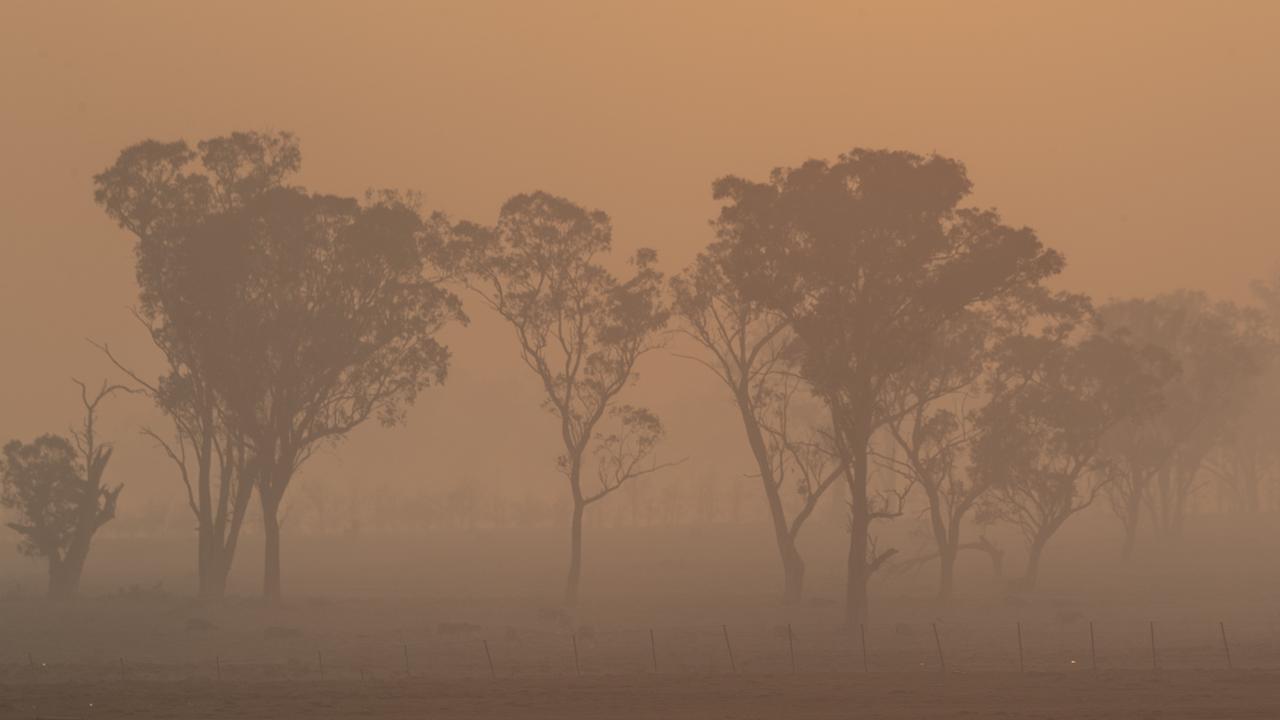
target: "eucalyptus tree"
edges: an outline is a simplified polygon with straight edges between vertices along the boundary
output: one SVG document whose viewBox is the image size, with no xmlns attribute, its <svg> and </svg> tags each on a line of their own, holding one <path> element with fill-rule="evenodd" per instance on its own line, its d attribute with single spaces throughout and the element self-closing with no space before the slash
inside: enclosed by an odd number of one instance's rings
<svg viewBox="0 0 1280 720">
<path fill-rule="evenodd" d="M 825 403 L 831 419 L 832 439 L 850 491 L 850 533 L 845 606 L 846 621 L 854 624 L 866 618 L 869 577 L 891 550 L 876 551 L 871 522 L 901 510 L 874 502 L 868 488 L 870 437 L 893 416 L 885 398 L 888 383 L 927 356 L 941 326 L 973 306 L 1033 287 L 1062 268 L 1062 256 L 1044 247 L 1031 229 L 1006 226 L 995 211 L 959 206 L 972 188 L 963 165 L 955 160 L 906 152 L 858 149 L 841 156 L 834 162 L 811 160 L 796 168 L 777 168 L 764 183 L 729 176 L 714 183 L 714 197 L 725 202 L 716 221 L 718 236 L 729 240 L 728 278 L 745 296 L 784 317 L 803 349 L 798 368 L 813 392 Z"/>
<path fill-rule="evenodd" d="M 301 155 L 297 140 L 288 133 L 238 132 L 197 142 L 194 148 L 184 141 L 163 142 L 147 140 L 125 148 L 110 167 L 94 177 L 96 201 L 111 219 L 133 236 L 139 301 L 133 313 L 162 358 L 165 370 L 157 377 L 145 377 L 103 343 L 100 347 L 133 382 L 135 388 L 143 390 L 171 422 L 171 430 L 145 429 L 175 466 L 196 524 L 198 594 L 207 599 L 223 596 L 256 478 L 246 468 L 246 448 L 242 432 L 229 421 L 225 397 L 209 376 L 205 338 L 174 321 L 183 300 L 172 278 L 180 248 L 173 243 L 179 229 L 194 227 L 219 213 L 235 211 L 264 192 L 285 186 L 300 167 Z"/>
<path fill-rule="evenodd" d="M 1190 502 L 1205 480 L 1205 463 L 1231 430 L 1232 420 L 1266 367 L 1268 347 L 1258 312 L 1229 303 L 1213 301 L 1201 292 L 1179 291 L 1150 298 L 1115 301 L 1102 306 L 1100 313 L 1105 329 L 1164 352 L 1176 367 L 1161 390 L 1163 401 L 1160 411 L 1145 420 L 1140 432 L 1126 432 L 1115 438 L 1116 450 L 1131 463 L 1141 461 L 1129 474 L 1126 483 L 1139 482 L 1135 488 L 1122 487 L 1127 498 L 1123 504 L 1127 534 L 1137 535 L 1136 501 L 1146 502 L 1157 531 L 1168 539 L 1180 537 Z"/>
<path fill-rule="evenodd" d="M 422 218 L 413 198 L 389 192 L 371 193 L 362 200 L 307 192 L 282 181 L 301 161 L 291 137 L 236 136 L 200 144 L 201 172 L 183 172 L 195 157 L 180 144 L 167 146 L 146 143 L 124 151 L 122 166 L 100 175 L 100 201 L 138 237 L 138 273 L 143 295 L 140 316 L 170 362 L 170 375 L 147 385 L 165 408 L 172 397 L 177 436 L 169 454 L 184 468 L 182 444 L 202 446 L 197 458 L 202 476 L 208 473 L 210 447 L 241 482 L 224 472 L 218 503 L 235 502 L 228 533 L 239 529 L 250 486 L 257 491 L 265 527 L 264 597 L 277 601 L 281 594 L 279 507 L 295 475 L 317 449 L 334 443 L 365 422 L 398 423 L 423 389 L 445 381 L 450 352 L 435 336 L 447 324 L 464 320 L 459 299 L 442 287 L 436 266 L 441 238 L 436 218 Z M 205 513 L 208 483 L 203 476 L 194 509 L 228 551 L 234 544 Z M 168 163 L 133 163 L 136 153 L 168 157 Z M 140 202 L 157 186 L 170 189 L 159 201 Z"/>
<path fill-rule="evenodd" d="M 1118 424 L 1155 412 L 1163 401 L 1160 390 L 1172 370 L 1163 354 L 1110 335 L 1094 332 L 1080 339 L 1033 337 L 1021 338 L 1002 353 L 1002 369 L 992 381 L 992 401 L 983 410 L 978 421 L 985 427 L 974 445 L 972 474 L 993 488 L 984 498 L 984 514 L 1015 524 L 1028 543 L 1027 569 L 1020 583 L 1025 590 L 1036 585 L 1045 546 L 1069 518 L 1091 506 L 1115 476 L 1115 461 L 1105 453 L 1105 439 Z"/>
<path fill-rule="evenodd" d="M 571 606 L 577 603 L 583 564 L 583 522 L 587 507 L 604 499 L 630 481 L 666 466 L 654 458 L 663 430 L 659 417 L 644 408 L 624 403 L 619 395 L 635 380 L 637 360 L 661 343 L 669 312 L 662 299 L 663 282 L 653 249 L 641 249 L 631 258 L 632 276 L 620 280 L 603 264 L 612 247 L 612 226 L 605 212 L 586 209 L 566 199 L 541 192 L 513 196 L 503 206 L 493 227 L 466 222 L 453 227 L 452 257 L 467 286 L 513 330 L 520 360 L 534 373 L 546 395 L 546 407 L 558 420 L 561 450 L 556 466 L 567 480 L 572 503 L 565 602 Z"/>
<path fill-rule="evenodd" d="M 705 250 L 684 273 L 672 279 L 673 308 L 680 321 L 679 328 L 701 351 L 689 357 L 705 367 L 726 387 L 742 421 L 744 432 L 760 481 L 782 567 L 784 603 L 793 604 L 801 599 L 806 566 L 798 548 L 798 536 L 827 489 L 842 476 L 844 468 L 833 462 L 821 428 L 798 427 L 791 408 L 801 390 L 795 362 L 799 355 L 786 317 L 762 303 L 744 296 L 730 281 L 723 265 L 732 259 L 728 246 L 734 238 L 725 236 Z M 799 505 L 789 509 L 786 494 L 794 493 Z"/>
</svg>

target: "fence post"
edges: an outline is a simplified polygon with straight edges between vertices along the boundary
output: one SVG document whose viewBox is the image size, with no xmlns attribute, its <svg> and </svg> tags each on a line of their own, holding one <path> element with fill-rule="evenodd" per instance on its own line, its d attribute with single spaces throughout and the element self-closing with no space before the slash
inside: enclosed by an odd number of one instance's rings
<svg viewBox="0 0 1280 720">
<path fill-rule="evenodd" d="M 322 681 L 325 679 L 325 671 L 322 652 L 323 651 L 317 650 L 318 664 L 319 674 Z"/>
<path fill-rule="evenodd" d="M 574 658 L 575 673 L 580 676 L 581 674 L 578 644 L 576 638 L 576 632 L 571 634 Z"/>
<path fill-rule="evenodd" d="M 649 633 L 651 644 L 651 656 L 653 672 L 658 673 L 658 668 L 656 652 L 656 640 L 654 631 L 651 627 Z"/>
<path fill-rule="evenodd" d="M 1092 668 L 1096 676 L 1098 671 L 1098 667 L 1096 651 L 1096 643 L 1094 629 L 1094 622 L 1090 620 L 1089 626 L 1091 657 Z"/>
<path fill-rule="evenodd" d="M 946 666 L 939 634 L 936 622 L 932 624 L 938 656 L 940 664 L 940 672 L 945 674 L 946 670 Z"/>
<path fill-rule="evenodd" d="M 860 639 L 864 673 L 869 673 L 869 666 L 867 648 L 865 623 L 860 623 Z"/>
<path fill-rule="evenodd" d="M 1024 647 L 1021 623 L 1019 620 L 1016 624 L 1018 649 L 1019 671 L 1021 673 L 1025 672 Z"/>
<path fill-rule="evenodd" d="M 791 673 L 795 675 L 796 669 L 793 634 L 792 627 L 792 623 L 787 623 L 787 633 L 789 649 Z"/>
<path fill-rule="evenodd" d="M 487 639 L 482 639 L 484 649 L 487 661 L 491 674 L 491 679 L 496 680 L 496 672 Z"/>
<path fill-rule="evenodd" d="M 727 628 L 727 625 L 722 625 L 722 628 L 725 642 L 728 656 L 731 664 L 731 669 L 734 674 L 737 674 L 736 662 L 733 653 Z"/>
<path fill-rule="evenodd" d="M 1154 620 L 1149 621 L 1151 649 L 1152 663 L 1153 670 L 1159 670 L 1156 646 L 1155 625 Z"/>
<path fill-rule="evenodd" d="M 1221 620 L 1219 623 L 1220 631 L 1226 656 L 1227 663 L 1229 669 L 1234 669 L 1233 663 L 1230 650 L 1224 623 Z"/>
<path fill-rule="evenodd" d="M 220 656 L 215 655 L 216 679 L 220 681 L 222 679 L 221 674 Z"/>
</svg>

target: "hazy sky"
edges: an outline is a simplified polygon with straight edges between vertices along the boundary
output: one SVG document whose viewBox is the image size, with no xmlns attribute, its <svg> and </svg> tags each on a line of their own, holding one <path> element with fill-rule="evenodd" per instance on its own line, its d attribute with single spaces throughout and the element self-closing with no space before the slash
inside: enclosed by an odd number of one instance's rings
<svg viewBox="0 0 1280 720">
<path fill-rule="evenodd" d="M 862 146 L 934 151 L 964 160 L 977 187 L 975 202 L 998 206 L 1011 222 L 1030 225 L 1070 260 L 1062 284 L 1103 297 L 1153 293 L 1187 285 L 1241 299 L 1250 279 L 1276 270 L 1280 253 L 1280 42 L 1280 2 L 889 2 L 861 3 L 633 2 L 284 3 L 5 2 L 0 13 L 0 439 L 61 429 L 76 416 L 70 375 L 97 380 L 110 372 L 84 339 L 106 340 L 143 364 L 150 357 L 127 311 L 135 295 L 129 239 L 93 205 L 91 179 L 127 145 L 146 138 L 195 140 L 237 129 L 292 129 L 303 143 L 303 183 L 317 190 L 354 195 L 371 186 L 421 189 L 430 208 L 486 222 L 509 195 L 539 187 L 611 213 L 619 247 L 655 246 L 667 270 L 676 270 L 709 240 L 710 181 L 727 172 L 762 178 L 771 168 Z M 534 382 L 514 361 L 510 337 L 496 333 L 473 302 L 476 328 L 450 335 L 457 362 L 448 388 L 424 395 L 407 428 L 364 433 L 317 463 L 312 472 L 400 482 L 427 475 L 549 476 L 557 447 Z M 698 366 L 655 356 L 636 390 L 665 416 L 680 456 L 740 448 L 731 413 L 723 425 L 692 414 L 720 397 Z M 149 416 L 143 404 L 122 402 L 116 414 L 121 480 L 164 472 L 153 452 L 130 430 Z"/>
</svg>

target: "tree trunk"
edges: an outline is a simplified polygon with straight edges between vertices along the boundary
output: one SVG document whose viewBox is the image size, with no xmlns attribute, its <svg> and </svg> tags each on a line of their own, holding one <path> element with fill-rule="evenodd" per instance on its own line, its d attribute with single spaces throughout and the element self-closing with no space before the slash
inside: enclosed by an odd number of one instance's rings
<svg viewBox="0 0 1280 720">
<path fill-rule="evenodd" d="M 868 451 L 866 438 L 858 436 L 850 449 L 852 453 L 852 472 L 848 476 L 851 494 L 850 502 L 851 508 L 849 553 L 847 561 L 847 577 L 845 615 L 846 623 L 851 627 L 865 623 L 868 615 L 868 589 L 870 570 L 868 548 L 870 516 L 867 498 L 868 470 Z"/>
<path fill-rule="evenodd" d="M 207 600 L 219 599 L 224 595 L 226 578 L 225 566 L 220 551 L 220 544 L 215 536 L 215 527 L 202 525 L 198 529 L 198 597 Z"/>
<path fill-rule="evenodd" d="M 211 542 L 208 555 L 204 558 L 200 569 L 199 584 L 199 598 L 206 600 L 221 600 L 225 595 L 230 566 L 230 557 L 219 547 Z"/>
<path fill-rule="evenodd" d="M 1188 467 L 1180 466 L 1175 473 L 1177 494 L 1176 493 L 1171 526 L 1171 538 L 1175 540 L 1181 540 L 1183 536 L 1184 519 L 1186 514 L 1187 501 L 1192 491 L 1195 477 L 1198 467 L 1198 463 L 1194 466 Z"/>
<path fill-rule="evenodd" d="M 81 578 L 90 548 L 92 537 L 97 528 L 96 490 L 92 498 L 93 505 L 82 511 L 79 523 L 67 548 L 56 560 L 51 557 L 49 567 L 50 575 L 49 596 L 57 598 L 70 598 L 78 593 Z"/>
<path fill-rule="evenodd" d="M 784 591 L 783 600 L 785 605 L 796 605 L 802 600 L 804 578 L 806 568 L 803 560 L 795 546 L 795 542 L 789 539 L 785 547 L 780 547 L 784 576 Z"/>
<path fill-rule="evenodd" d="M 212 460 L 214 446 L 212 433 L 207 430 L 203 433 L 197 459 L 197 492 L 198 498 L 197 513 L 198 535 L 198 591 L 201 598 L 211 597 L 212 590 L 208 584 L 216 560 L 211 486 Z M 205 410 L 203 427 L 207 429 L 212 426 L 212 411 Z"/>
<path fill-rule="evenodd" d="M 570 537 L 570 559 L 565 594 L 565 605 L 572 608 L 577 605 L 582 565 L 582 535 L 585 506 L 580 499 L 575 498 L 571 520 Z"/>
<path fill-rule="evenodd" d="M 65 599 L 71 595 L 67 586 L 61 558 L 55 555 L 51 555 L 47 557 L 48 563 L 48 581 L 47 596 L 51 599 Z"/>
<path fill-rule="evenodd" d="M 209 597 L 208 582 L 211 566 L 210 550 L 211 544 L 210 528 L 206 527 L 198 518 L 197 535 L 197 579 L 198 583 L 197 594 L 202 599 Z"/>
<path fill-rule="evenodd" d="M 788 523 L 778 485 L 768 453 L 767 445 L 751 404 L 749 389 L 745 382 L 734 390 L 749 445 L 758 468 L 783 571 L 783 602 L 787 605 L 798 604 L 802 597 L 805 566 Z"/>
<path fill-rule="evenodd" d="M 1046 540 L 1045 539 L 1037 538 L 1030 543 L 1026 569 L 1021 585 L 1023 590 L 1030 590 L 1034 589 L 1038 581 L 1038 574 L 1042 555 Z"/>
<path fill-rule="evenodd" d="M 210 600 L 219 600 L 225 596 L 228 578 L 236 553 L 239 537 L 253 493 L 253 478 L 242 464 L 235 469 L 223 471 L 216 515 L 208 536 L 208 553 L 207 564 L 200 569 L 201 597 Z M 230 489 L 233 479 L 235 484 L 234 502 Z"/>
<path fill-rule="evenodd" d="M 1135 493 L 1133 498 L 1129 500 L 1123 520 L 1124 530 L 1124 539 L 1121 551 L 1121 559 L 1126 563 L 1130 561 L 1136 542 L 1140 518 L 1141 502 L 1141 493 Z"/>
<path fill-rule="evenodd" d="M 947 543 L 940 548 L 939 558 L 940 562 L 939 597 L 940 601 L 949 602 L 954 596 L 954 572 L 958 551 L 954 545 Z"/>
<path fill-rule="evenodd" d="M 50 558 L 49 565 L 49 585 L 48 594 L 50 598 L 63 599 L 74 597 L 78 592 L 87 554 L 86 552 L 79 552 L 74 548 L 57 560 Z"/>
<path fill-rule="evenodd" d="M 954 568 L 959 549 L 959 521 L 955 518 L 951 518 L 951 527 L 948 527 L 943 515 L 941 495 L 936 485 L 921 482 L 921 487 L 925 490 L 929 504 L 931 529 L 933 533 L 939 557 L 939 576 L 938 599 L 946 603 L 952 599 L 954 588 Z"/>
<path fill-rule="evenodd" d="M 260 492 L 264 529 L 264 573 L 263 596 L 269 603 L 276 604 L 281 598 L 280 527 L 278 517 L 279 499 Z"/>
<path fill-rule="evenodd" d="M 1174 493 L 1172 471 L 1171 465 L 1167 464 L 1159 472 L 1154 488 L 1151 512 L 1155 527 L 1159 534 L 1165 537 L 1172 535 L 1172 509 Z"/>
</svg>

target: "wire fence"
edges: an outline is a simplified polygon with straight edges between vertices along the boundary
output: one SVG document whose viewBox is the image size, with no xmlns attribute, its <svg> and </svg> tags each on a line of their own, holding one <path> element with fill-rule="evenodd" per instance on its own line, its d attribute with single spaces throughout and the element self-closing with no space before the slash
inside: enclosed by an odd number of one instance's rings
<svg viewBox="0 0 1280 720">
<path fill-rule="evenodd" d="M 1090 672 L 1191 669 L 1280 670 L 1280 634 L 1271 623 L 1099 622 L 1080 620 L 1058 623 L 901 623 L 840 628 L 793 624 L 595 628 L 582 626 L 571 632 L 531 628 L 440 627 L 435 634 L 402 639 L 361 637 L 318 639 L 298 636 L 221 641 L 215 636 L 190 637 L 182 648 L 96 647 L 90 654 L 32 648 L 0 664 L 0 680 L 7 682 L 214 680 L 219 681 L 297 680 L 334 681 L 473 677 L 494 679 L 654 673 L 689 674 L 745 674 L 906 672 Z"/>
</svg>

